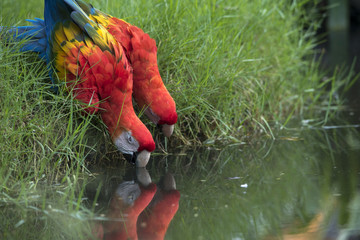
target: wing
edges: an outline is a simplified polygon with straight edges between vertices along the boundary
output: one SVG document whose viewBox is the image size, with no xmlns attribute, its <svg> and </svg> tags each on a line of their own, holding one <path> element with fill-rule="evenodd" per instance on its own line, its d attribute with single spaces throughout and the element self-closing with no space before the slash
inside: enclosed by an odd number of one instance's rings
<svg viewBox="0 0 360 240">
<path fill-rule="evenodd" d="M 132 69 L 124 53 L 122 46 L 107 32 L 105 28 L 94 22 L 88 20 L 82 16 L 72 13 L 71 16 L 74 21 L 66 21 L 59 23 L 53 28 L 52 41 L 52 48 L 53 63 L 60 79 L 64 80 L 69 88 L 77 94 L 76 97 L 88 105 L 91 104 L 105 110 L 101 112 L 102 118 L 108 129 L 117 147 L 117 140 L 123 134 L 124 130 L 129 131 L 139 144 L 137 151 L 141 151 L 146 150 L 150 152 L 154 150 L 155 144 L 149 131 L 136 115 L 134 111 L 132 103 L 133 77 Z"/>
<path fill-rule="evenodd" d="M 157 49 L 155 40 L 145 33 L 139 28 L 130 24 L 123 20 L 114 17 L 98 10 L 91 5 L 81 0 L 76 0 L 76 1 L 88 17 L 94 22 L 102 26 L 122 45 L 125 50 L 126 55 L 130 61 L 134 70 L 133 83 L 134 84 L 133 95 L 139 106 L 143 108 L 148 108 L 145 112 L 152 121 L 159 124 L 174 125 L 177 121 L 176 105 L 173 99 L 167 90 L 163 82 L 158 69 L 157 60 Z"/>
<path fill-rule="evenodd" d="M 134 70 L 133 82 L 134 86 L 133 95 L 139 106 L 143 108 L 147 108 L 145 112 L 147 115 L 154 123 L 159 124 L 174 125 L 177 121 L 176 105 L 174 101 L 165 86 L 159 73 L 157 61 L 157 49 L 155 40 L 145 33 L 139 28 L 129 24 L 119 19 L 113 17 L 106 21 L 109 23 L 106 28 L 115 38 L 117 40 L 123 42 L 125 50 Z M 169 131 L 164 131 L 165 135 L 170 136 L 173 130 Z"/>
<path fill-rule="evenodd" d="M 127 55 L 129 57 L 128 53 L 131 51 L 131 45 L 130 40 L 131 36 L 129 34 L 128 27 L 132 26 L 132 25 L 123 20 L 118 19 L 93 7 L 92 5 L 84 1 L 80 0 L 68 0 L 76 3 L 86 15 L 90 19 L 100 25 L 106 28 L 124 48 Z"/>
<path fill-rule="evenodd" d="M 71 21 L 58 22 L 54 27 L 51 39 L 51 58 L 55 69 L 59 79 L 66 81 L 67 86 L 76 94 L 76 98 L 80 100 L 89 106 L 95 106 L 86 109 L 90 112 L 97 111 L 100 99 L 105 99 L 111 96 L 112 91 L 111 87 L 116 87 L 122 92 L 128 92 L 131 96 L 132 88 L 132 70 L 127 60 L 123 55 L 122 47 L 104 29 L 98 28 L 94 28 L 90 25 L 83 27 L 87 29 L 85 33 L 80 26 Z"/>
</svg>

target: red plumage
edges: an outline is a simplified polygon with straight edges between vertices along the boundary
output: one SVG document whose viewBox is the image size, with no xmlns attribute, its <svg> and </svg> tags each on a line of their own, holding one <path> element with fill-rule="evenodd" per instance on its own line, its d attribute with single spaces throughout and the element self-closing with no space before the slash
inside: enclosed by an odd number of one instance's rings
<svg viewBox="0 0 360 240">
<path fill-rule="evenodd" d="M 139 145 L 138 151 L 146 150 L 150 152 L 155 149 L 155 144 L 149 131 L 139 119 L 134 112 L 132 103 L 133 77 L 132 69 L 124 53 L 123 48 L 119 43 L 114 40 L 109 44 L 111 51 L 103 50 L 88 38 L 84 41 L 79 41 L 74 38 L 70 39 L 63 33 L 67 31 L 66 27 L 59 25 L 54 35 L 60 39 L 53 44 L 54 64 L 60 78 L 64 78 L 68 88 L 74 92 L 76 98 L 87 105 L 94 105 L 85 109 L 88 112 L 93 113 L 101 110 L 101 116 L 109 131 L 114 141 L 124 130 L 130 131 L 133 137 L 138 141 Z M 78 34 L 83 34 L 77 26 L 73 24 L 69 26 L 74 33 Z"/>
<path fill-rule="evenodd" d="M 133 83 L 133 95 L 137 103 L 141 108 L 145 108 L 149 107 L 149 111 L 144 112 L 156 123 L 171 125 L 175 124 L 177 121 L 176 104 L 166 88 L 159 73 L 157 62 L 157 49 L 155 40 L 145 33 L 139 28 L 119 19 L 98 11 L 97 14 L 91 15 L 93 19 L 106 28 L 123 47 L 128 58 L 134 70 Z"/>
</svg>

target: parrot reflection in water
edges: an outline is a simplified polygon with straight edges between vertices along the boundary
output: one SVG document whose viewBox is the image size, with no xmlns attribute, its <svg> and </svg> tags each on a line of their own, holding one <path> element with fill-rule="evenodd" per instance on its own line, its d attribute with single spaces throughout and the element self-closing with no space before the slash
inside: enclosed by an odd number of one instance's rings
<svg viewBox="0 0 360 240">
<path fill-rule="evenodd" d="M 92 222 L 92 227 L 91 238 L 105 240 L 134 240 L 138 239 L 159 240 L 164 240 L 168 228 L 179 207 L 180 193 L 176 189 L 176 185 L 174 177 L 168 173 L 161 179 L 159 186 L 155 185 L 152 181 L 148 171 L 144 168 L 137 168 L 136 181 L 124 181 L 118 186 L 110 202 L 109 207 L 105 216 L 106 220 L 102 221 Z"/>
</svg>

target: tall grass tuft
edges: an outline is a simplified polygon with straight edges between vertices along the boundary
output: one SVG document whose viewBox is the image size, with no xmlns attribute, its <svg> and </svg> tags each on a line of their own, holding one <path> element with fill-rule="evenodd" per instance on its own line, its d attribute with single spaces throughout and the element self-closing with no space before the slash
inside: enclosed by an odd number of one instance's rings
<svg viewBox="0 0 360 240">
<path fill-rule="evenodd" d="M 186 143 L 200 143 L 205 140 L 238 141 L 246 136 L 262 131 L 267 124 L 273 126 L 277 123 L 285 126 L 290 117 L 304 115 L 304 107 L 318 105 L 320 98 L 326 102 L 332 97 L 326 96 L 323 80 L 324 76 L 318 69 L 318 64 L 312 57 L 316 43 L 315 33 L 321 22 L 314 9 L 315 4 L 311 1 L 266 1 L 262 0 L 234 1 L 138 1 L 120 5 L 115 1 L 98 1 L 94 3 L 101 9 L 141 27 L 157 40 L 158 48 L 158 57 L 160 69 L 163 79 L 176 101 L 179 114 L 179 122 L 175 135 Z M 337 91 L 340 84 L 338 81 L 336 86 L 332 86 L 333 91 Z"/>
<path fill-rule="evenodd" d="M 91 147 L 87 142 L 87 134 L 94 122 L 93 116 L 81 116 L 81 107 L 74 99 L 71 94 L 55 94 L 49 81 L 47 66 L 32 53 L 19 53 L 19 49 L 23 43 L 10 43 L 3 41 L 0 46 L 0 132 L 0 213 L 0 239 L 17 239 L 22 237 L 28 239 L 47 239 L 54 234 L 64 236 L 62 231 L 53 233 L 59 220 L 65 222 L 68 216 L 78 211 L 81 207 L 81 197 L 78 193 L 82 187 L 82 183 L 86 172 L 85 159 L 91 151 Z M 37 229 L 43 229 L 39 232 L 35 231 L 30 233 L 26 231 L 32 224 Z M 45 186 L 59 186 L 50 190 Z M 55 215 L 50 213 L 53 209 L 57 210 Z M 68 233 L 77 231 L 69 228 Z M 74 218 L 74 222 L 81 221 Z M 58 214 L 62 211 L 66 214 Z M 44 217 L 52 215 L 48 218 Z"/>
</svg>

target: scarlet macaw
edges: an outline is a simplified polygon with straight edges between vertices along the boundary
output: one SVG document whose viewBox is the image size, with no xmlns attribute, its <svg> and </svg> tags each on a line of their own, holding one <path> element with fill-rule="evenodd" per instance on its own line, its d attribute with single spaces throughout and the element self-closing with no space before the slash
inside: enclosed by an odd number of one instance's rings
<svg viewBox="0 0 360 240">
<path fill-rule="evenodd" d="M 96 9 L 89 4 L 81 0 L 75 0 L 79 5 L 92 20 L 106 28 L 124 48 L 134 70 L 134 88 L 133 92 L 135 100 L 140 107 L 146 108 L 145 113 L 155 124 L 163 125 L 162 129 L 166 137 L 170 137 L 173 133 L 174 125 L 177 121 L 176 105 L 166 88 L 159 73 L 157 62 L 157 49 L 155 40 L 145 33 L 141 29 L 122 20 L 102 12 Z"/>
<path fill-rule="evenodd" d="M 131 162 L 136 160 L 137 166 L 145 166 L 149 160 L 150 154 L 155 148 L 155 144 L 150 132 L 135 114 L 132 103 L 133 81 L 133 71 L 122 46 L 104 27 L 91 20 L 74 0 L 45 0 L 44 21 L 40 19 L 31 20 L 34 26 L 24 27 L 19 27 L 10 31 L 18 32 L 17 38 L 32 38 L 29 42 L 25 44 L 22 50 L 30 50 L 39 52 L 40 56 L 45 58 L 47 62 L 52 64 L 60 80 L 66 81 L 67 88 L 74 92 L 77 99 L 89 106 L 86 111 L 92 113 L 99 111 L 103 120 L 107 127 L 114 143 L 123 154 L 131 157 Z"/>
<path fill-rule="evenodd" d="M 133 69 L 133 96 L 138 105 L 145 110 L 145 114 L 156 124 L 162 125 L 162 129 L 165 136 L 170 137 L 174 129 L 174 125 L 177 121 L 176 105 L 166 88 L 159 73 L 157 62 L 157 49 L 155 40 L 145 33 L 141 29 L 122 20 L 102 12 L 98 10 L 91 5 L 81 0 L 68 0 L 68 2 L 75 6 L 97 24 L 106 28 L 123 47 Z M 33 40 L 24 46 L 24 50 L 38 51 L 40 55 L 44 52 L 42 43 L 44 34 L 42 29 L 44 24 L 41 19 L 29 20 L 34 26 L 18 27 L 17 32 L 22 33 L 21 37 L 29 37 Z M 45 8 L 45 19 L 48 13 Z"/>
</svg>

